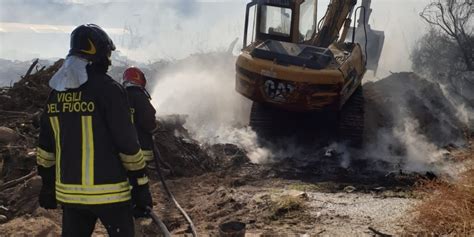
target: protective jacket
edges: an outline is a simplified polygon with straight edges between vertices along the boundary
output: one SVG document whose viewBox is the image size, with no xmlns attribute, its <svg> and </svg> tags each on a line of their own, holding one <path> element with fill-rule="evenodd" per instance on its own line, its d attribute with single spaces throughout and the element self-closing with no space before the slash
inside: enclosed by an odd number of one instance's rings
<svg viewBox="0 0 474 237">
<path fill-rule="evenodd" d="M 156 127 L 156 116 L 155 118 L 156 111 L 150 102 L 150 98 L 148 94 L 141 87 L 135 86 L 126 87 L 131 108 L 132 120 L 135 126 L 142 151 L 146 161 L 150 161 L 153 160 L 153 140 L 152 135 L 153 131 Z"/>
<path fill-rule="evenodd" d="M 53 90 L 48 98 L 47 105 L 41 119 L 41 127 L 37 152 L 37 163 L 41 172 L 54 169 L 56 199 L 64 205 L 93 205 L 126 202 L 131 199 L 130 183 L 127 178 L 130 177 L 130 173 L 135 173 L 136 180 L 135 185 L 143 185 L 149 181 L 144 174 L 145 162 L 137 138 L 136 132 L 130 120 L 130 112 L 125 89 L 103 72 L 87 68 L 88 81 L 75 89 L 71 89 L 61 92 Z"/>
</svg>

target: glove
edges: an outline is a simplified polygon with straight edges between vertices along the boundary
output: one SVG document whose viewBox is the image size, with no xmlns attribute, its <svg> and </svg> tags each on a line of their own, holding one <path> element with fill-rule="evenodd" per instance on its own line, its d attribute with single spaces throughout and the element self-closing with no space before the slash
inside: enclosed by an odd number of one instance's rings
<svg viewBox="0 0 474 237">
<path fill-rule="evenodd" d="M 150 185 L 146 184 L 145 185 L 141 185 L 133 187 L 131 193 L 132 196 L 133 214 L 135 218 L 148 217 L 150 217 L 150 211 L 147 209 L 152 207 L 153 206 L 151 194 L 149 190 L 149 186 Z"/>
<path fill-rule="evenodd" d="M 38 166 L 38 173 L 42 178 L 42 185 L 39 196 L 39 203 L 40 207 L 42 207 L 46 209 L 55 209 L 57 208 L 57 204 L 55 194 L 55 166 L 49 168 L 41 167 L 43 166 Z"/>
<path fill-rule="evenodd" d="M 132 196 L 132 201 L 133 213 L 135 218 L 145 217 L 149 217 L 149 212 L 148 208 L 150 208 L 153 206 L 151 194 L 149 190 L 148 179 L 146 173 L 146 169 L 135 171 L 129 171 L 129 175 L 128 173 L 130 183 L 132 186 L 131 194 Z"/>
</svg>

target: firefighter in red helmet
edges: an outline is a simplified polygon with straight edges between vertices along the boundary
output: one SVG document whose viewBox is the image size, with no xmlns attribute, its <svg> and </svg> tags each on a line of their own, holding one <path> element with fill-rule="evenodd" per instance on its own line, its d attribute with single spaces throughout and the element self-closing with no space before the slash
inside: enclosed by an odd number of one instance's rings
<svg viewBox="0 0 474 237">
<path fill-rule="evenodd" d="M 128 97 L 130 105 L 132 117 L 132 121 L 134 124 L 137 132 L 138 138 L 144 157 L 147 162 L 151 162 L 153 159 L 153 131 L 156 127 L 156 116 L 155 118 L 156 111 L 150 102 L 151 98 L 146 88 L 146 78 L 143 72 L 138 67 L 130 67 L 123 72 L 123 85 L 126 89 L 128 93 Z"/>
<path fill-rule="evenodd" d="M 86 24 L 78 27 L 71 34 L 70 51 L 62 66 L 49 82 L 52 90 L 41 118 L 37 155 L 38 174 L 43 178 L 39 198 L 40 207 L 54 210 L 59 202 L 63 209 L 62 226 L 62 236 L 68 237 L 83 236 L 91 236 L 99 218 L 110 236 L 135 236 L 133 217 L 148 216 L 152 203 L 152 198 L 150 193 L 143 154 L 139 145 L 135 129 L 130 120 L 130 112 L 125 89 L 106 74 L 111 63 L 110 56 L 115 47 L 112 41 L 103 29 L 93 24 Z"/>
</svg>

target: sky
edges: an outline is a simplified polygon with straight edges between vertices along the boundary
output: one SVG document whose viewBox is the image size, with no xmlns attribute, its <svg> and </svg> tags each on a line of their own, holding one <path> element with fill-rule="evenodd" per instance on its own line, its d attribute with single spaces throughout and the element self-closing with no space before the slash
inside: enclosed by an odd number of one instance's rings
<svg viewBox="0 0 474 237">
<path fill-rule="evenodd" d="M 69 34 L 75 26 L 85 23 L 96 23 L 107 30 L 117 46 L 119 53 L 137 61 L 148 62 L 163 59 L 179 59 L 195 53 L 226 49 L 235 38 L 242 38 L 246 1 L 242 0 L 125 0 L 114 1 L 103 0 L 0 0 L 0 58 L 26 60 L 36 57 L 45 58 L 53 58 L 64 57 L 67 53 L 69 45 Z M 411 65 L 409 55 L 417 40 L 426 32 L 427 26 L 418 15 L 430 0 L 372 0 L 373 13 L 369 22 L 374 30 L 385 30 L 386 40 L 383 53 L 385 59 L 380 66 L 382 72 L 409 70 Z M 320 0 L 320 16 L 326 8 L 328 0 Z"/>
</svg>

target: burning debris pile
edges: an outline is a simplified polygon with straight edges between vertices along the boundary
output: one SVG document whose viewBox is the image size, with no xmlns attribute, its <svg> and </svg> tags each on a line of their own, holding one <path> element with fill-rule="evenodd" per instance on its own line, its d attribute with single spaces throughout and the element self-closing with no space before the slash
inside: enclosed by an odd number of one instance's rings
<svg viewBox="0 0 474 237">
<path fill-rule="evenodd" d="M 249 161 L 244 151 L 236 145 L 230 144 L 201 144 L 190 135 L 184 127 L 186 120 L 186 116 L 180 115 L 171 115 L 158 118 L 158 123 L 159 129 L 155 132 L 154 137 L 163 159 L 172 168 L 171 173 L 176 176 L 194 176 L 203 174 L 205 172 L 215 171 L 221 169 L 225 169 L 240 164 L 245 163 Z"/>
<path fill-rule="evenodd" d="M 384 79 L 364 84 L 364 91 L 366 99 L 366 146 L 365 153 L 369 158 L 386 161 L 394 164 L 402 170 L 410 172 L 421 172 L 432 171 L 438 174 L 449 172 L 445 168 L 450 166 L 444 164 L 450 159 L 448 155 L 450 150 L 466 146 L 473 128 L 464 120 L 459 107 L 450 100 L 440 84 L 421 77 L 414 73 L 396 73 Z"/>
<path fill-rule="evenodd" d="M 463 143 L 464 133 L 468 126 L 461 120 L 455 107 L 445 96 L 440 85 L 431 81 L 425 79 L 413 73 L 404 72 L 406 73 L 396 73 L 384 79 L 374 82 L 369 82 L 364 85 L 364 89 L 366 93 L 367 105 L 366 110 L 368 114 L 369 123 L 366 127 L 370 129 L 367 134 L 377 134 L 373 129 L 378 130 L 382 128 L 394 128 L 398 126 L 407 118 L 417 119 L 418 131 L 432 142 L 439 146 L 446 146 L 454 143 L 457 144 Z"/>
</svg>

